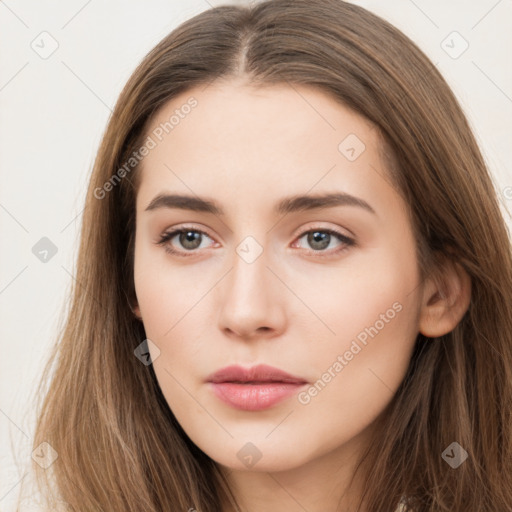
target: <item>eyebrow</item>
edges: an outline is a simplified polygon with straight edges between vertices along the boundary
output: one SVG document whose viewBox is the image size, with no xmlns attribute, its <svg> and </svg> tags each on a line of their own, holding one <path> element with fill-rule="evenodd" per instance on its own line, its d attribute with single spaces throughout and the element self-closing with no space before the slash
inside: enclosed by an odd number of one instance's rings
<svg viewBox="0 0 512 512">
<path fill-rule="evenodd" d="M 359 207 L 375 215 L 377 215 L 374 209 L 364 200 L 344 192 L 310 195 L 298 195 L 287 197 L 278 202 L 274 210 L 278 214 L 286 214 L 294 212 L 329 208 L 339 206 L 354 206 Z M 224 211 L 221 206 L 211 199 L 195 196 L 175 194 L 159 194 L 152 199 L 144 211 L 151 211 L 163 208 L 188 210 L 199 212 L 210 213 L 219 216 L 225 215 Z"/>
</svg>

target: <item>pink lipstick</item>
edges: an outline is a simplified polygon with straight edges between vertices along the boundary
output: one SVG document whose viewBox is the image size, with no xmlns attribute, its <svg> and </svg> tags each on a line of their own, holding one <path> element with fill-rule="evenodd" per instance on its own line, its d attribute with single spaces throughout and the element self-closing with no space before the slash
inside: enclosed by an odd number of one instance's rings
<svg viewBox="0 0 512 512">
<path fill-rule="evenodd" d="M 299 388 L 307 384 L 306 380 L 292 375 L 277 368 L 265 365 L 258 365 L 250 368 L 246 368 L 236 365 L 232 365 L 215 372 L 206 379 L 216 396 L 222 401 L 238 409 L 249 411 L 257 411 L 269 408 L 296 393 Z"/>
</svg>

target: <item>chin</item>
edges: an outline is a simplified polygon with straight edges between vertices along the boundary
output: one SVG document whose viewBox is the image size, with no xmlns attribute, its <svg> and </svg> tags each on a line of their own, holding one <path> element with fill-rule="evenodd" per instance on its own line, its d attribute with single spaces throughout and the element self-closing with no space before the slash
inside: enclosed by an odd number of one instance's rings
<svg viewBox="0 0 512 512">
<path fill-rule="evenodd" d="M 277 444 L 262 441 L 258 442 L 231 440 L 231 442 L 221 445 L 200 447 L 210 458 L 225 468 L 236 471 L 265 472 L 278 472 L 292 470 L 305 464 L 315 456 L 308 457 L 304 450 L 296 449 L 300 445 L 299 441 L 292 446 L 284 447 L 282 443 Z"/>
</svg>

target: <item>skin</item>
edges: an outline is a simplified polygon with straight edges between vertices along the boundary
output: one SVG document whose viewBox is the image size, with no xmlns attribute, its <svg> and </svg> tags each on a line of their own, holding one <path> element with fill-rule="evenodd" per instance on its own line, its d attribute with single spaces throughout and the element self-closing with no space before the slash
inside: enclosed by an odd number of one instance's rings
<svg viewBox="0 0 512 512">
<path fill-rule="evenodd" d="M 433 337 L 449 332 L 459 322 L 469 303 L 470 282 L 459 266 L 447 265 L 440 288 L 431 278 L 421 282 L 415 251 L 415 243 L 406 205 L 390 182 L 380 155 L 378 133 L 369 122 L 313 87 L 280 85 L 258 90 L 240 80 L 227 80 L 187 91 L 166 104 L 152 121 L 148 135 L 193 96 L 199 104 L 144 157 L 137 204 L 134 276 L 137 299 L 134 311 L 144 324 L 147 336 L 161 352 L 152 351 L 154 370 L 168 404 L 191 440 L 224 469 L 245 511 L 298 511 L 353 510 L 360 487 L 358 481 L 347 491 L 356 458 L 372 437 L 374 423 L 387 406 L 404 378 L 418 332 Z M 259 412 L 238 410 L 218 400 L 204 381 L 209 374 L 232 363 L 248 367 L 263 362 L 303 378 L 313 385 L 351 346 L 352 341 L 397 303 L 402 307 L 354 357 L 305 405 L 295 395 L 268 409 Z M 353 204 L 277 215 L 272 208 L 284 196 L 342 191 L 363 199 L 375 210 L 375 215 Z M 226 212 L 223 216 L 168 207 L 144 211 L 156 194 L 173 192 L 214 199 Z M 166 243 L 182 253 L 193 252 L 188 258 L 170 254 L 158 242 L 162 234 L 185 225 L 204 232 L 200 247 L 189 251 L 178 235 Z M 307 232 L 332 229 L 356 241 L 348 246 L 332 235 L 326 249 L 308 239 Z M 352 162 L 337 147 L 351 133 L 365 143 L 365 150 Z M 263 251 L 251 264 L 236 253 L 237 246 L 250 235 Z M 256 446 L 262 457 L 250 468 L 236 454 L 249 442 Z"/>
</svg>

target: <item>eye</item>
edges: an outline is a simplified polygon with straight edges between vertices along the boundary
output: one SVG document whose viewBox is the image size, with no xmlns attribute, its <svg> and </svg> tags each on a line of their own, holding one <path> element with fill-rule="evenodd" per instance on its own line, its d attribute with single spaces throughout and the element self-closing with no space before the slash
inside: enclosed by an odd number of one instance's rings
<svg viewBox="0 0 512 512">
<path fill-rule="evenodd" d="M 298 239 L 299 241 L 305 237 L 306 237 L 306 241 L 312 249 L 308 251 L 310 254 L 327 252 L 327 254 L 317 254 L 318 256 L 323 257 L 329 255 L 336 254 L 347 249 L 355 244 L 354 240 L 332 229 L 312 229 L 314 230 L 309 230 L 300 235 Z M 340 243 L 338 247 L 331 251 L 325 251 L 336 238 Z"/>
<path fill-rule="evenodd" d="M 158 245 L 162 245 L 168 253 L 186 257 L 195 255 L 196 249 L 202 248 L 201 244 L 203 237 L 211 238 L 203 231 L 191 228 L 183 227 L 163 234 L 157 243 Z M 171 242 L 175 237 L 181 245 L 185 252 L 189 252 L 189 254 L 183 253 L 183 250 L 177 250 L 173 248 Z"/>
</svg>

